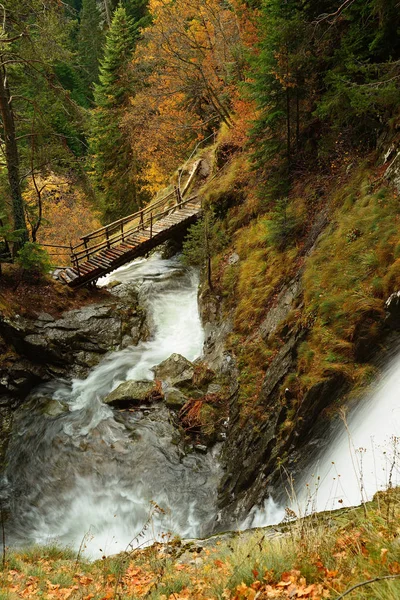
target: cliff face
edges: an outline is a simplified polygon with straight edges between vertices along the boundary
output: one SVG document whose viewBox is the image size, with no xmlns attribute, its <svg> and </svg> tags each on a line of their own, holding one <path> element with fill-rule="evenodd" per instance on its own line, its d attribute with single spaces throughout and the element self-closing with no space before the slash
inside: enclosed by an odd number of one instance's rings
<svg viewBox="0 0 400 600">
<path fill-rule="evenodd" d="M 212 332 L 208 341 L 212 351 L 223 346 L 237 367 L 231 373 L 233 388 L 237 383 L 237 390 L 231 401 L 228 433 L 222 460 L 225 473 L 219 489 L 220 527 L 224 529 L 237 520 L 241 521 L 254 505 L 260 505 L 272 491 L 275 498 L 288 483 L 288 477 L 299 475 L 306 459 L 326 445 L 329 431 L 333 428 L 340 407 L 351 406 L 360 401 L 390 355 L 399 349 L 398 294 L 400 283 L 400 248 L 398 244 L 398 154 L 393 148 L 377 166 L 375 157 L 348 165 L 327 181 L 316 174 L 305 182 L 296 184 L 286 203 L 284 217 L 268 206 L 254 205 L 250 175 L 246 183 L 231 182 L 230 192 L 205 193 L 205 198 L 217 216 L 216 235 L 224 234 L 228 241 L 213 258 L 214 284 L 218 310 L 204 312 Z"/>
<path fill-rule="evenodd" d="M 96 365 L 107 352 L 134 344 L 145 337 L 147 332 L 144 312 L 141 308 L 136 294 L 133 290 L 124 291 L 120 297 L 108 294 L 99 302 L 64 312 L 58 317 L 46 312 L 41 312 L 28 316 L 0 314 L 0 346 L 2 350 L 2 359 L 0 365 L 0 466 L 6 447 L 14 410 L 20 405 L 35 386 L 55 378 L 85 376 L 92 367 Z"/>
</svg>

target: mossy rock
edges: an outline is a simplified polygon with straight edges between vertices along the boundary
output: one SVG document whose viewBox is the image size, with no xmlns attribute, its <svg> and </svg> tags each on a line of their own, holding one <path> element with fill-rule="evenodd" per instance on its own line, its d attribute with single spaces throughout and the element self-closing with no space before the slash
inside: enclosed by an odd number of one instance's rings
<svg viewBox="0 0 400 600">
<path fill-rule="evenodd" d="M 155 389 L 153 381 L 127 381 L 119 385 L 115 390 L 105 397 L 104 403 L 119 408 L 123 408 L 130 405 L 151 402 L 154 398 Z"/>
</svg>

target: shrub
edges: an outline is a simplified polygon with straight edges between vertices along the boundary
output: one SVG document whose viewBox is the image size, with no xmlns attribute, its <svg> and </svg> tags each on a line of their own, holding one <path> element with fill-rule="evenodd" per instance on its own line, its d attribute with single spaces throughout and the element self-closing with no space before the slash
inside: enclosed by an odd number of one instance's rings
<svg viewBox="0 0 400 600">
<path fill-rule="evenodd" d="M 16 260 L 17 263 L 26 275 L 35 279 L 38 278 L 47 273 L 51 270 L 51 262 L 48 253 L 36 243 L 32 242 L 27 242 L 19 251 Z"/>
</svg>

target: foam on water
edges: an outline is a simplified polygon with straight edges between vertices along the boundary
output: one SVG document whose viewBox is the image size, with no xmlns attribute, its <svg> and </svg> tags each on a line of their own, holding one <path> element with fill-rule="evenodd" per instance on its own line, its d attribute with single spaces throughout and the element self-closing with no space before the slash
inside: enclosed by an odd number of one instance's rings
<svg viewBox="0 0 400 600">
<path fill-rule="evenodd" d="M 17 414 L 15 430 L 9 449 L 9 465 L 2 488 L 8 490 L 10 516 L 7 535 L 15 544 L 57 542 L 78 548 L 84 539 L 85 550 L 91 557 L 113 553 L 128 547 L 152 541 L 167 532 L 184 536 L 196 536 L 205 532 L 214 515 L 216 494 L 219 476 L 218 464 L 215 455 L 186 454 L 171 423 L 169 411 L 161 404 L 150 410 L 122 413 L 116 412 L 102 402 L 103 398 L 123 381 L 153 379 L 152 367 L 177 352 L 192 360 L 201 355 L 204 337 L 197 304 L 198 274 L 192 270 L 183 268 L 178 259 L 162 260 L 157 254 L 146 260 L 138 260 L 106 277 L 100 284 L 105 285 L 113 280 L 138 287 L 142 303 L 147 307 L 152 335 L 150 340 L 108 355 L 85 379 L 51 383 L 34 392 L 32 402 Z M 61 402 L 68 410 L 52 418 L 44 412 L 43 396 Z M 145 525 L 143 536 L 137 537 Z"/>
</svg>

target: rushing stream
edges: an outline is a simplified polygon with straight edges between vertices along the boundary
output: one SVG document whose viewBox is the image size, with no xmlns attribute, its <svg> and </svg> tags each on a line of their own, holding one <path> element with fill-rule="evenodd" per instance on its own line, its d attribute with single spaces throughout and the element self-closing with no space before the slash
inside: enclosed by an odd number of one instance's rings
<svg viewBox="0 0 400 600">
<path fill-rule="evenodd" d="M 157 254 L 146 260 L 139 260 L 121 268 L 103 281 L 103 285 L 112 280 L 139 287 L 142 302 L 147 306 L 152 334 L 151 340 L 109 355 L 85 379 L 68 382 L 54 382 L 35 390 L 30 401 L 17 414 L 13 437 L 9 447 L 8 464 L 4 488 L 9 498 L 8 541 L 16 543 L 42 543 L 57 542 L 78 548 L 82 542 L 88 554 L 94 556 L 111 553 L 155 539 L 164 531 L 188 537 L 204 534 L 215 513 L 215 498 L 219 475 L 218 463 L 213 454 L 185 453 L 169 412 L 161 403 L 147 409 L 132 411 L 114 411 L 101 400 L 123 381 L 153 379 L 152 367 L 177 352 L 192 361 L 202 353 L 203 335 L 197 304 L 198 278 L 196 272 L 182 268 L 178 259 L 162 260 Z M 143 537 L 136 538 L 150 518 Z M 164 512 L 160 513 L 153 503 L 161 507 Z"/>
<path fill-rule="evenodd" d="M 55 381 L 34 391 L 28 401 L 16 414 L 14 430 L 8 453 L 8 467 L 0 489 L 0 497 L 8 503 L 7 542 L 16 544 L 56 542 L 78 548 L 82 546 L 90 557 L 108 554 L 153 541 L 166 533 L 196 538 L 211 532 L 216 515 L 216 496 L 220 473 L 217 449 L 206 454 L 188 453 L 168 409 L 161 403 L 130 411 L 115 411 L 101 400 L 125 380 L 153 380 L 152 368 L 176 352 L 191 360 L 201 356 L 204 338 L 197 305 L 198 276 L 195 271 L 183 268 L 178 259 L 162 260 L 157 254 L 146 260 L 138 260 L 118 270 L 103 280 L 102 286 L 114 280 L 139 289 L 141 301 L 147 308 L 151 339 L 109 355 L 82 380 Z M 294 496 L 286 503 L 298 514 L 355 505 L 370 498 L 377 490 L 400 484 L 399 458 L 400 414 L 400 356 L 389 365 L 375 390 L 349 415 L 346 423 L 339 423 L 318 459 L 294 485 Z M 280 522 L 286 511 L 269 497 L 263 509 L 253 510 L 241 527 L 262 526 Z"/>
</svg>

